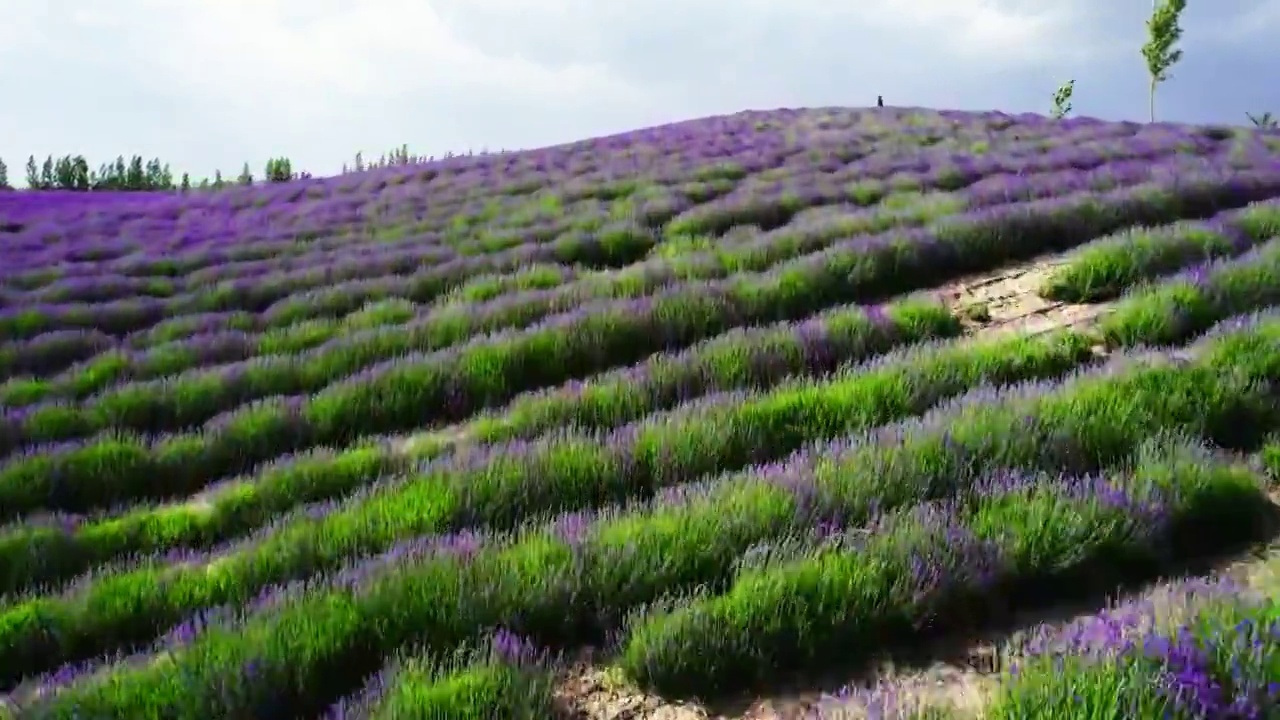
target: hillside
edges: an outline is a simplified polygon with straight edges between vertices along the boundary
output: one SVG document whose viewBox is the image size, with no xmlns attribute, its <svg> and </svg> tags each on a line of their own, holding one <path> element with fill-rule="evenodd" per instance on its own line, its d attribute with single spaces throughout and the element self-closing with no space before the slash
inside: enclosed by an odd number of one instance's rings
<svg viewBox="0 0 1280 720">
<path fill-rule="evenodd" d="M 209 193 L 0 193 L 0 695 L 0 717 L 81 718 L 751 717 L 862 717 L 888 697 L 954 704 L 947 717 L 1080 717 L 1080 702 L 1135 718 L 1277 712 L 1280 629 L 1269 595 L 1280 423 L 1280 132 L 892 108 L 743 112 L 553 147 Z"/>
</svg>

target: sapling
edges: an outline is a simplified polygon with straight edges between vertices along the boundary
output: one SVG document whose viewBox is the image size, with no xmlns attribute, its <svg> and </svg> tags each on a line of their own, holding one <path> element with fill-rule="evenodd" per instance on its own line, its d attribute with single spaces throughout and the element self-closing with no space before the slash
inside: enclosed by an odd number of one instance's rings
<svg viewBox="0 0 1280 720">
<path fill-rule="evenodd" d="M 1073 110 L 1071 102 L 1074 88 L 1074 78 L 1060 85 L 1053 95 L 1053 106 L 1051 110 L 1051 116 L 1055 119 L 1062 119 Z"/>
<path fill-rule="evenodd" d="M 1266 129 L 1276 129 L 1280 124 L 1271 112 L 1265 112 L 1256 116 L 1251 113 L 1246 112 L 1246 115 L 1255 127 Z"/>
<path fill-rule="evenodd" d="M 1171 78 L 1168 70 L 1182 58 L 1182 50 L 1174 47 L 1181 38 L 1180 16 L 1186 5 L 1186 0 L 1153 0 L 1153 12 L 1147 22 L 1148 39 L 1141 49 L 1150 76 L 1149 95 L 1150 122 L 1155 122 L 1155 96 L 1157 85 Z"/>
</svg>

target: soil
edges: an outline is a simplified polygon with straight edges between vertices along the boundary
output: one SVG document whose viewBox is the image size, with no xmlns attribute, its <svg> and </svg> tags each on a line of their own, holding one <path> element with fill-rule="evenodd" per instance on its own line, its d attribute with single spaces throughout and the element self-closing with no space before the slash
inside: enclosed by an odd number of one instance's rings
<svg viewBox="0 0 1280 720">
<path fill-rule="evenodd" d="M 1075 304 L 1048 300 L 1039 296 L 1038 290 L 1049 276 L 1066 261 L 1066 254 L 1041 257 L 1032 261 L 1007 266 L 995 272 L 969 276 L 943 286 L 934 292 L 965 318 L 968 333 L 977 336 L 1019 333 L 1035 336 L 1066 327 L 1072 328 L 1086 326 L 1105 314 L 1110 304 Z"/>
<path fill-rule="evenodd" d="M 467 440 L 466 430 L 461 426 L 453 425 L 435 430 L 409 434 L 399 438 L 394 442 L 398 453 L 412 455 L 416 447 L 424 443 L 428 440 L 443 441 L 446 447 L 457 447 Z"/>
</svg>

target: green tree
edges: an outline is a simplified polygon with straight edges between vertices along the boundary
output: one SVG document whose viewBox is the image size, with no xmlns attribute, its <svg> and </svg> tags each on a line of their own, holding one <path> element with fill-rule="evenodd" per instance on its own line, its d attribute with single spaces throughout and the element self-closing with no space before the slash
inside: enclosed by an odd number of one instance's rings
<svg viewBox="0 0 1280 720">
<path fill-rule="evenodd" d="M 253 181 L 253 177 L 248 163 L 246 162 L 243 167 L 241 174 L 237 179 L 238 184 L 245 186 L 252 185 Z"/>
<path fill-rule="evenodd" d="M 286 182 L 294 178 L 290 160 L 286 157 L 268 159 L 266 164 L 265 173 L 265 178 L 268 182 L 275 183 L 279 183 Z"/>
<path fill-rule="evenodd" d="M 87 161 L 82 155 L 66 155 L 56 161 L 54 170 L 55 178 L 55 185 L 57 189 L 75 191 L 90 191 L 90 173 Z"/>
<path fill-rule="evenodd" d="M 144 166 L 144 178 L 143 188 L 139 189 L 152 190 L 158 189 L 163 186 L 161 173 L 162 171 L 160 163 L 158 159 L 147 160 Z"/>
<path fill-rule="evenodd" d="M 38 167 L 34 155 L 30 155 L 26 164 L 26 182 L 29 189 L 40 189 L 40 176 Z"/>
<path fill-rule="evenodd" d="M 92 187 L 92 173 L 87 160 L 83 155 L 77 155 L 73 160 L 73 174 L 77 190 L 84 191 L 89 191 Z"/>
<path fill-rule="evenodd" d="M 70 156 L 64 156 L 54 161 L 53 176 L 54 174 L 54 185 L 56 189 L 70 189 L 73 184 L 72 164 Z"/>
<path fill-rule="evenodd" d="M 112 162 L 108 162 L 100 165 L 92 180 L 92 189 L 99 191 L 106 191 L 119 190 L 123 179 L 117 169 L 116 163 Z"/>
<path fill-rule="evenodd" d="M 42 170 L 41 184 L 45 189 L 55 189 L 69 191 L 87 191 L 91 189 L 91 175 L 87 161 L 82 155 L 66 155 L 52 161 L 52 177 L 51 182 L 45 180 Z"/>
<path fill-rule="evenodd" d="M 1052 99 L 1053 103 L 1051 111 L 1051 116 L 1056 119 L 1062 119 L 1073 110 L 1071 102 L 1074 89 L 1074 79 L 1071 79 L 1061 85 L 1055 92 Z"/>
<path fill-rule="evenodd" d="M 54 160 L 50 154 L 45 160 L 41 166 L 40 175 L 40 188 L 46 190 L 55 188 Z"/>
<path fill-rule="evenodd" d="M 1246 112 L 1246 115 L 1255 127 L 1266 129 L 1276 129 L 1280 124 L 1271 112 L 1265 112 L 1256 116 L 1251 113 Z"/>
<path fill-rule="evenodd" d="M 131 159 L 127 170 L 124 177 L 122 190 L 133 191 L 139 191 L 147 189 L 147 175 L 142 156 L 134 155 Z"/>
<path fill-rule="evenodd" d="M 5 191 L 13 189 L 9 182 L 8 175 L 8 169 L 3 159 L 0 159 L 0 191 Z"/>
<path fill-rule="evenodd" d="M 190 178 L 188 173 L 184 172 L 181 177 L 181 183 L 180 187 L 181 191 L 186 192 L 190 190 L 191 188 Z"/>
<path fill-rule="evenodd" d="M 1147 21 L 1148 39 L 1141 49 L 1149 74 L 1149 113 L 1151 122 L 1155 122 L 1155 98 L 1157 86 L 1171 78 L 1168 70 L 1182 58 L 1182 50 L 1175 47 L 1181 38 L 1180 16 L 1186 6 L 1186 0 L 1153 0 L 1153 13 Z"/>
</svg>

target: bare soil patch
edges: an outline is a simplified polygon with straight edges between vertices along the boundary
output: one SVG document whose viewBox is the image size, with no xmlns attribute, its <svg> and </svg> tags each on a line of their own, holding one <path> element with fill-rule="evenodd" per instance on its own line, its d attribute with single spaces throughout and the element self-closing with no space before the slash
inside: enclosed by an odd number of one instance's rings
<svg viewBox="0 0 1280 720">
<path fill-rule="evenodd" d="M 1058 329 L 1088 326 L 1107 312 L 1110 304 L 1076 304 L 1047 300 L 1038 294 L 1040 287 L 1055 270 L 1067 262 L 1068 253 L 1061 253 L 1007 266 L 994 272 L 971 275 L 940 287 L 935 293 L 965 318 L 970 334 L 978 336 L 1018 333 L 1037 336 Z"/>
<path fill-rule="evenodd" d="M 446 448 L 455 448 L 464 443 L 469 438 L 464 427 L 456 425 L 452 425 L 434 430 L 412 433 L 398 437 L 393 442 L 396 453 L 412 455 L 417 448 L 427 444 L 439 444 Z"/>
</svg>

